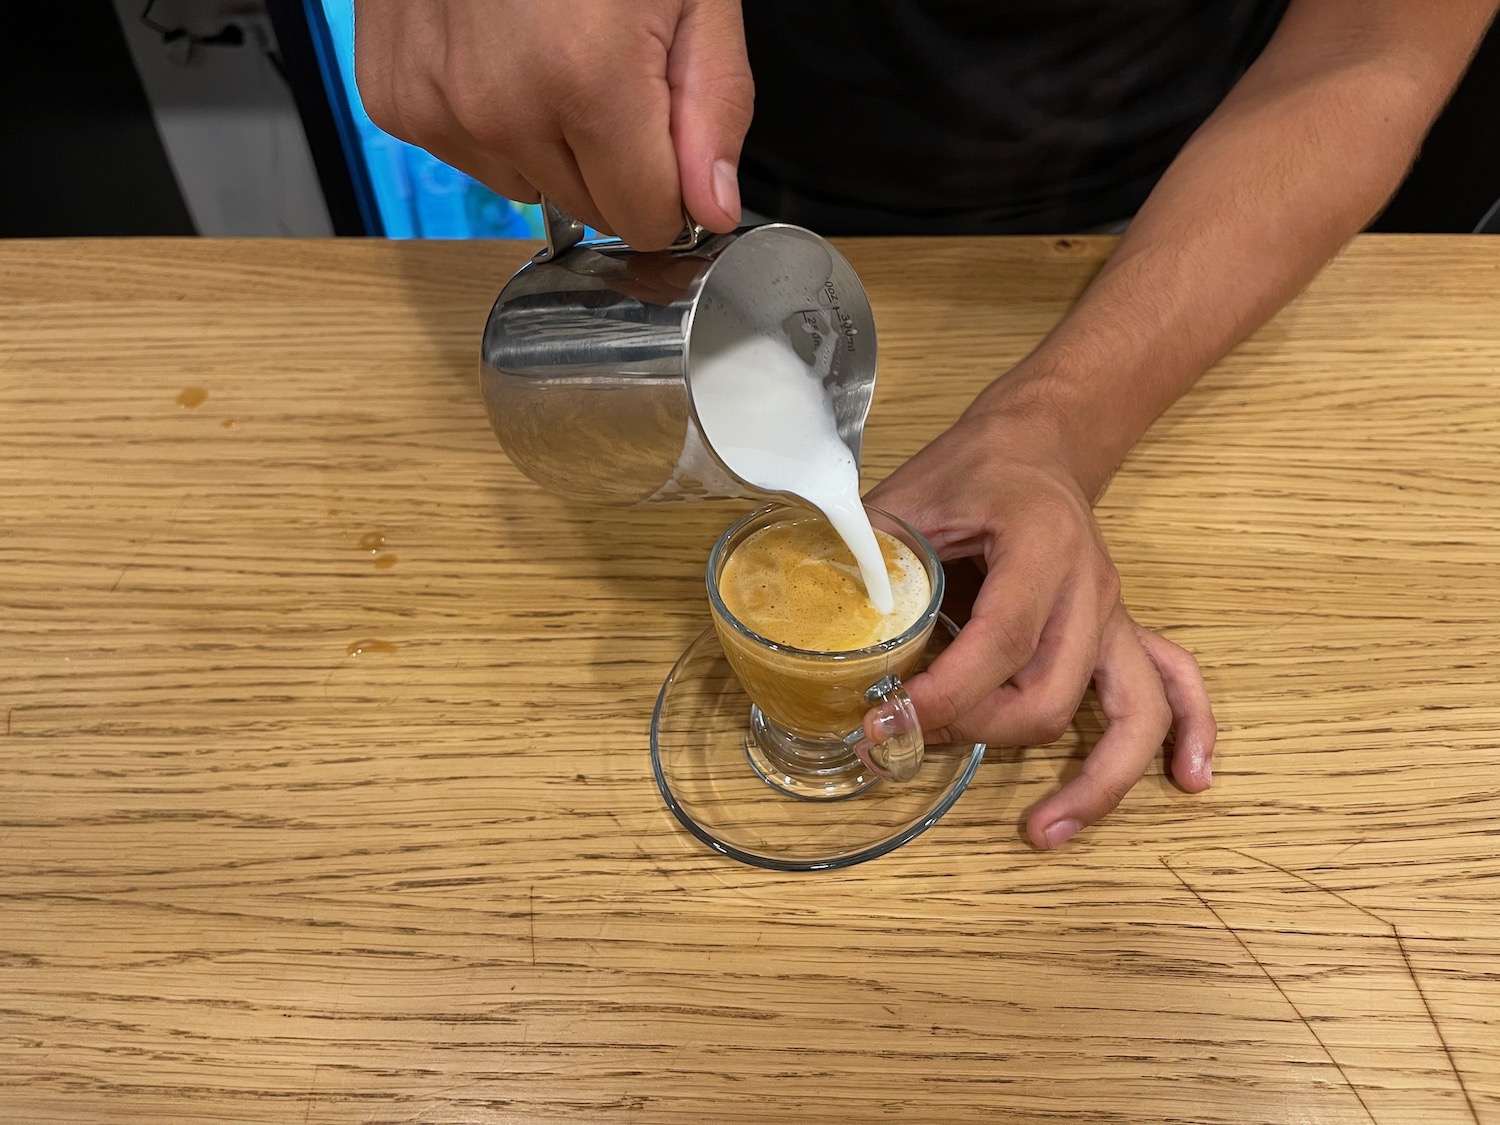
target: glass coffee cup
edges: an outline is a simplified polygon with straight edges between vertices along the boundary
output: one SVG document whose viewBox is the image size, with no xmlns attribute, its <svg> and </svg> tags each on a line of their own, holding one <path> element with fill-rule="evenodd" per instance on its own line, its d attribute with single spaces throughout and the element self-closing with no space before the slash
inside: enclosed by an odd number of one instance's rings
<svg viewBox="0 0 1500 1125">
<path fill-rule="evenodd" d="M 926 744 L 902 681 L 926 668 L 957 637 L 958 627 L 940 612 L 945 580 L 935 552 L 916 530 L 888 513 L 866 506 L 871 524 L 904 544 L 924 570 L 928 588 L 920 613 L 899 634 L 863 647 L 837 651 L 806 649 L 772 641 L 736 618 L 719 589 L 725 566 L 752 536 L 781 522 L 822 519 L 805 509 L 773 505 L 745 515 L 720 537 L 709 558 L 706 577 L 712 622 L 687 647 L 664 681 L 651 720 L 651 752 L 654 777 L 669 811 L 684 828 L 710 848 L 742 862 L 776 870 L 809 871 L 847 866 L 886 854 L 930 828 L 952 807 L 974 776 L 986 748 L 978 743 Z"/>
<path fill-rule="evenodd" d="M 881 779 L 900 783 L 911 780 L 920 768 L 924 749 L 920 723 L 901 681 L 912 674 L 927 645 L 940 611 L 944 589 L 942 565 L 924 537 L 907 523 L 884 511 L 865 506 L 873 528 L 894 537 L 911 551 L 926 573 L 929 596 L 916 620 L 897 635 L 851 651 L 814 651 L 772 641 L 736 618 L 726 605 L 720 584 L 726 566 L 741 544 L 762 530 L 785 522 L 822 519 L 804 510 L 774 505 L 753 512 L 729 528 L 717 542 L 708 562 L 707 585 L 715 629 L 730 665 L 752 703 L 750 722 L 753 740 L 747 740 L 746 754 L 765 782 L 806 799 L 835 799 L 859 793 Z"/>
</svg>

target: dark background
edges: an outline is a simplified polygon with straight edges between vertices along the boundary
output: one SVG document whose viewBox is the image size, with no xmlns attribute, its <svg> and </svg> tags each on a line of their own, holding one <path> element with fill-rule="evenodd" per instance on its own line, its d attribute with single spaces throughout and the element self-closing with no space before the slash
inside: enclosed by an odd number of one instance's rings
<svg viewBox="0 0 1500 1125">
<path fill-rule="evenodd" d="M 112 7 L 104 0 L 9 4 L 0 26 L 0 236 L 176 235 L 194 232 Z M 1412 173 L 1371 229 L 1392 232 L 1471 232 L 1500 197 L 1500 26 L 1489 33 L 1463 83 L 1434 128 Z M 339 148 L 336 111 L 323 97 L 299 0 L 270 6 L 336 231 L 343 233 L 369 233 L 371 216 L 356 203 L 357 187 Z M 1491 213 L 1484 229 L 1500 234 L 1500 215 Z"/>
<path fill-rule="evenodd" d="M 150 109 L 113 8 L 104 0 L 9 4 L 0 20 L 0 236 L 171 235 L 196 233 L 150 113 Z"/>
</svg>

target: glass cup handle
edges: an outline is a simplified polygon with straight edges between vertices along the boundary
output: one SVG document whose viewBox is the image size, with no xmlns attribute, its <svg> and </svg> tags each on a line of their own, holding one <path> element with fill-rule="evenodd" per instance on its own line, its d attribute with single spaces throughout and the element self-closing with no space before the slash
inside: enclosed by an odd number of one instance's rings
<svg viewBox="0 0 1500 1125">
<path fill-rule="evenodd" d="M 880 713 L 871 712 L 866 715 L 862 736 L 852 747 L 859 758 L 881 777 L 896 782 L 905 782 L 915 777 L 921 766 L 924 750 L 922 731 L 915 709 L 899 678 L 888 674 L 866 690 L 864 698 L 873 708 L 880 708 Z"/>
</svg>

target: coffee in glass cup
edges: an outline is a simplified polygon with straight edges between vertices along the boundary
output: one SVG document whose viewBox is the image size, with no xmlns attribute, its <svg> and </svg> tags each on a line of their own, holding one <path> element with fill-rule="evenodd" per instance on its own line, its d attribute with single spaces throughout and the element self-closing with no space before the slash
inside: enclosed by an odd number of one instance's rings
<svg viewBox="0 0 1500 1125">
<path fill-rule="evenodd" d="M 833 527 L 821 515 L 798 508 L 770 506 L 745 517 L 724 533 L 710 557 L 707 578 L 714 625 L 728 662 L 753 704 L 746 751 L 754 768 L 767 782 L 797 796 L 815 799 L 846 797 L 865 790 L 879 778 L 906 782 L 920 769 L 923 747 L 920 725 L 900 681 L 914 671 L 936 622 L 943 593 L 943 572 L 933 549 L 915 529 L 888 513 L 866 506 L 892 584 L 893 611 L 883 614 L 869 600 L 855 560 Z M 868 710 L 883 703 L 884 722 L 867 734 L 862 724 Z"/>
</svg>

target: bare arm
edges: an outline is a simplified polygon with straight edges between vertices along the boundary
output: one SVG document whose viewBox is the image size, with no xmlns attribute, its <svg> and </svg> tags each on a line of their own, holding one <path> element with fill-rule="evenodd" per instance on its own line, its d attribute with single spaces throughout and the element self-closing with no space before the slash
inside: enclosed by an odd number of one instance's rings
<svg viewBox="0 0 1500 1125">
<path fill-rule="evenodd" d="M 1082 485 L 1093 498 L 1151 422 L 1228 349 L 1275 313 L 1386 203 L 1409 167 L 1428 128 L 1459 79 L 1498 5 L 1494 0 L 1295 0 L 1265 52 L 1183 149 L 1140 211 L 1111 260 L 1075 307 L 1028 360 L 979 398 L 974 411 L 1002 410 L 1034 396 L 1055 406 Z"/>
<path fill-rule="evenodd" d="M 1094 284 L 1032 354 L 986 389 L 959 421 L 873 491 L 871 499 L 913 521 L 948 559 L 977 555 L 987 572 L 968 625 L 930 670 L 907 685 L 926 730 L 999 744 L 1044 744 L 1061 735 L 1092 679 L 1110 726 L 1077 776 L 1030 811 L 1027 831 L 1038 846 L 1054 846 L 1109 812 L 1156 758 L 1169 722 L 1177 732 L 1170 768 L 1179 784 L 1193 792 L 1209 786 L 1215 729 L 1202 679 L 1188 654 L 1142 631 L 1136 646 L 1119 600 L 1119 582 L 1090 508 L 1109 478 L 1152 421 L 1229 348 L 1275 313 L 1377 212 L 1398 183 L 1497 8 L 1496 0 L 1294 0 L 1270 45 L 1171 165 Z"/>
</svg>

